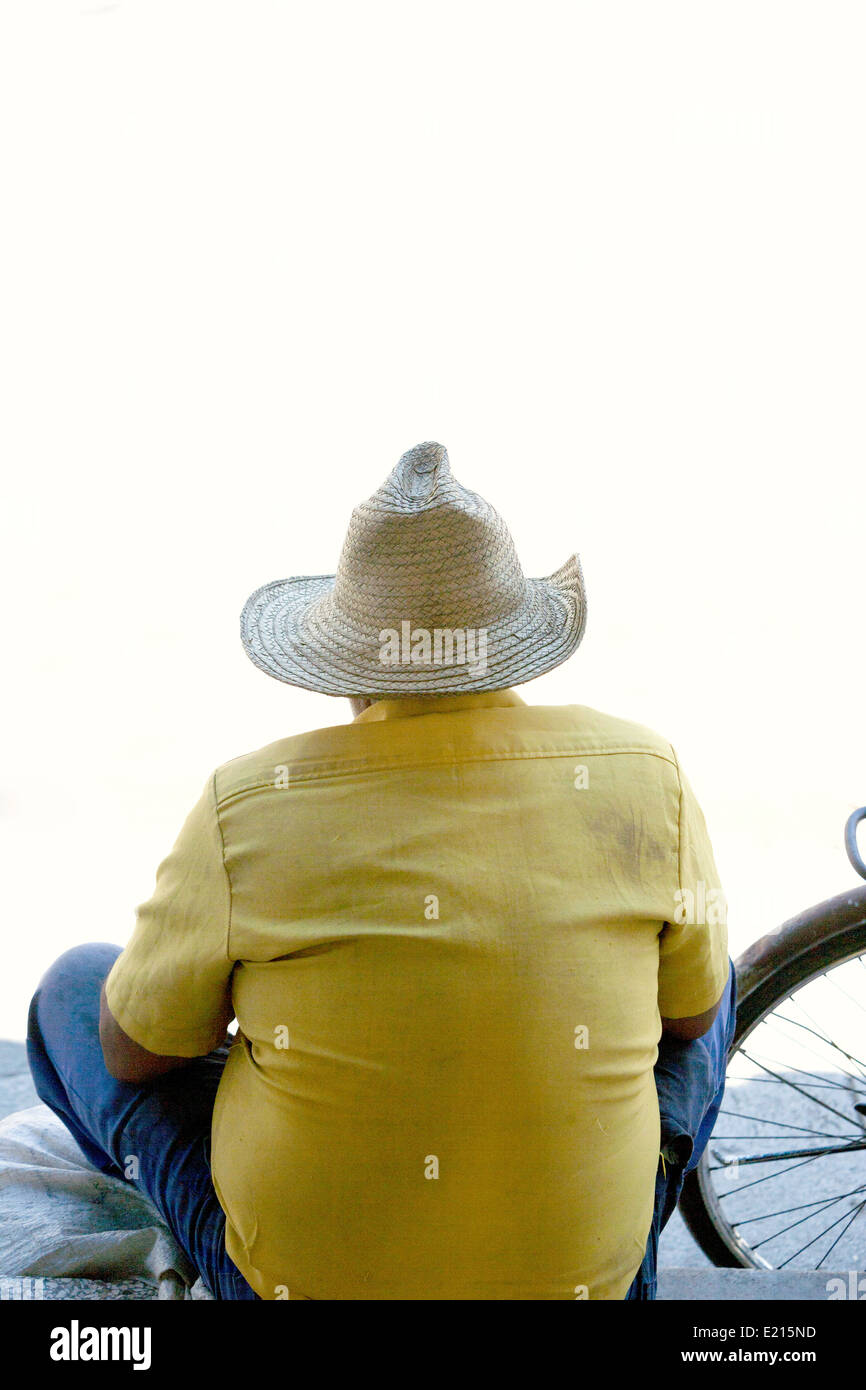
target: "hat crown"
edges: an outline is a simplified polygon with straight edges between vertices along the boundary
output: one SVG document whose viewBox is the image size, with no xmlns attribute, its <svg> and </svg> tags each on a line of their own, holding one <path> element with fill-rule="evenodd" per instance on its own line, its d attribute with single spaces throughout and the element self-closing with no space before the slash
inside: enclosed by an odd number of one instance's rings
<svg viewBox="0 0 866 1390">
<path fill-rule="evenodd" d="M 405 452 L 385 482 L 371 498 L 354 509 L 336 572 L 333 597 L 336 608 L 351 611 L 370 626 L 392 627 L 405 619 L 429 628 L 478 625 L 504 617 L 519 606 L 524 596 L 525 580 L 510 533 L 500 515 L 483 499 L 463 487 L 452 476 L 446 448 L 429 440 Z"/>
<path fill-rule="evenodd" d="M 384 483 L 362 506 L 383 509 L 396 512 L 415 511 L 444 501 L 450 497 L 456 500 L 465 492 L 452 476 L 447 448 L 435 441 L 426 441 L 415 446 L 402 455 Z"/>
<path fill-rule="evenodd" d="M 451 478 L 449 458 L 446 447 L 434 441 L 428 441 L 415 446 L 403 454 L 394 468 L 385 486 L 391 485 L 394 491 L 413 501 L 428 501 L 441 485 Z"/>
</svg>

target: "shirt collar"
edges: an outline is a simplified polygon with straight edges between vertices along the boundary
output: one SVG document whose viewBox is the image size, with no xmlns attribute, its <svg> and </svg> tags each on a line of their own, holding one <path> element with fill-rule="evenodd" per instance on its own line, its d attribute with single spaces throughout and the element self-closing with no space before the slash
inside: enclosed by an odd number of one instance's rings
<svg viewBox="0 0 866 1390">
<path fill-rule="evenodd" d="M 395 698 L 384 698 L 376 701 L 353 719 L 352 723 L 362 723 L 434 713 L 448 712 L 460 709 L 514 707 L 526 704 L 513 690 L 503 690 L 465 693 L 457 695 L 437 696 L 403 696 Z"/>
</svg>

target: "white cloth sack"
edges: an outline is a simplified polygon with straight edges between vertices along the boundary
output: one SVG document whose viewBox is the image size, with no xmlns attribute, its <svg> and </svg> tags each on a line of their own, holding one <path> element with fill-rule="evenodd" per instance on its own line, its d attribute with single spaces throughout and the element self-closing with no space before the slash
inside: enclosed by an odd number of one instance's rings
<svg viewBox="0 0 866 1390">
<path fill-rule="evenodd" d="M 160 1298 L 212 1298 L 154 1205 L 128 1181 L 101 1173 L 89 1163 L 62 1122 L 47 1105 L 42 1103 L 0 1119 L 0 1275 L 87 1278 L 116 1281 L 141 1278 L 158 1286 Z"/>
</svg>

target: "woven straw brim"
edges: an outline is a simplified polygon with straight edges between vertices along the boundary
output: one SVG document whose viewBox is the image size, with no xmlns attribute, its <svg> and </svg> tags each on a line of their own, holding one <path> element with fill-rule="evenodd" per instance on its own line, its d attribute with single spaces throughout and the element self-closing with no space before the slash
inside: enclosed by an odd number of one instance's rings
<svg viewBox="0 0 866 1390">
<path fill-rule="evenodd" d="M 255 665 L 270 676 L 298 687 L 333 695 L 443 694 L 504 689 L 538 677 L 565 661 L 580 643 L 586 623 L 586 596 L 579 560 L 575 554 L 554 574 L 544 579 L 525 579 L 523 602 L 507 616 L 483 627 L 486 645 L 482 664 L 480 636 L 476 635 L 473 661 L 434 664 L 382 663 L 380 634 L 363 630 L 336 609 L 333 599 L 335 575 L 307 576 L 275 581 L 260 588 L 248 599 L 241 616 L 241 636 L 246 652 Z"/>
</svg>

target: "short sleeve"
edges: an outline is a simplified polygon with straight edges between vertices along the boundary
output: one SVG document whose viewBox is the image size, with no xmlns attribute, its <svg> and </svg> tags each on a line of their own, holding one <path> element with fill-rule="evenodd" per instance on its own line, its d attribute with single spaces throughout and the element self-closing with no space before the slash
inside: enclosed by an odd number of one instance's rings
<svg viewBox="0 0 866 1390">
<path fill-rule="evenodd" d="M 727 909 L 704 817 L 688 781 L 677 764 L 679 784 L 678 847 L 678 878 L 670 920 L 665 923 L 659 938 L 659 972 L 658 1000 L 661 1016 L 672 1019 L 696 1016 L 712 1008 L 720 999 L 728 979 Z"/>
<path fill-rule="evenodd" d="M 105 988 L 108 1007 L 122 1029 L 139 1045 L 159 1055 L 204 1056 L 223 1040 L 230 1001 L 233 962 L 228 958 L 227 943 L 231 899 L 218 820 L 213 777 L 186 820 L 171 852 L 158 868 L 154 893 L 137 911 L 133 935 L 108 975 Z"/>
</svg>

